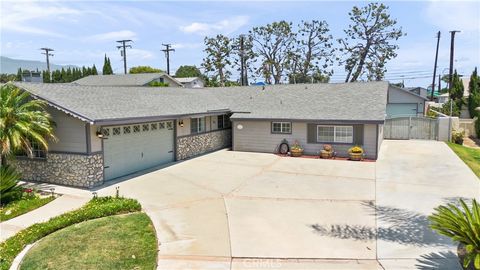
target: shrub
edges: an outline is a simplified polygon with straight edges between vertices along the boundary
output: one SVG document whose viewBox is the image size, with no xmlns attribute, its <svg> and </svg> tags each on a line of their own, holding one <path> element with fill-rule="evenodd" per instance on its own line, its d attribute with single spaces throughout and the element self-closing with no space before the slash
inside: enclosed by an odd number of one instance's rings
<svg viewBox="0 0 480 270">
<path fill-rule="evenodd" d="M 471 210 L 464 201 L 460 199 L 461 208 L 458 207 L 452 204 L 435 208 L 435 212 L 429 217 L 431 228 L 440 234 L 448 237 L 455 241 L 464 245 L 467 253 L 463 260 L 463 266 L 466 268 L 473 262 L 475 268 L 480 270 L 480 206 L 474 198 Z"/>
<path fill-rule="evenodd" d="M 169 85 L 169 84 L 165 82 L 161 82 L 153 81 L 148 84 L 151 87 L 168 87 Z"/>
<path fill-rule="evenodd" d="M 363 153 L 363 149 L 359 146 L 355 146 L 351 147 L 348 151 L 350 153 L 354 153 L 359 154 Z"/>
<path fill-rule="evenodd" d="M 463 143 L 463 139 L 465 135 L 465 131 L 463 131 L 453 130 L 452 135 L 452 142 L 456 143 L 457 144 L 462 145 Z"/>
<path fill-rule="evenodd" d="M 141 210 L 141 206 L 137 201 L 133 199 L 110 197 L 99 197 L 91 200 L 81 208 L 52 218 L 45 222 L 35 224 L 22 230 L 2 243 L 0 243 L 0 270 L 7 270 L 16 256 L 24 249 L 26 245 L 34 243 L 45 236 L 68 226 L 88 220 L 103 217 L 124 213 L 135 212 Z"/>
<path fill-rule="evenodd" d="M 10 166 L 2 166 L 0 169 L 0 205 L 6 204 L 12 201 L 20 199 L 22 195 L 22 186 L 19 185 L 18 182 L 21 176 L 18 172 L 16 172 L 14 168 Z"/>
</svg>

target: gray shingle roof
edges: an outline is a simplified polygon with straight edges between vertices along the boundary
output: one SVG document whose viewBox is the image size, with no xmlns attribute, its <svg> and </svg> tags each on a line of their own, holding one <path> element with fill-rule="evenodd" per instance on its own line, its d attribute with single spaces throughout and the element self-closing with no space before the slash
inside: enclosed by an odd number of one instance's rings
<svg viewBox="0 0 480 270">
<path fill-rule="evenodd" d="M 208 89 L 227 104 L 230 109 L 235 112 L 251 112 L 249 113 L 235 113 L 231 119 L 287 119 L 320 120 L 359 121 L 381 121 L 385 120 L 388 86 L 388 82 L 359 82 L 355 83 L 307 84 L 265 86 L 264 91 L 262 86 L 219 88 L 212 88 Z"/>
<path fill-rule="evenodd" d="M 206 114 L 215 111 L 232 111 L 232 119 L 277 119 L 310 120 L 363 121 L 365 122 L 385 120 L 388 86 L 387 82 L 327 84 L 309 84 L 262 86 L 213 88 L 194 89 L 167 87 L 121 87 L 87 86 L 71 84 L 48 84 L 14 83 L 18 86 L 47 101 L 52 105 L 60 109 L 89 122 L 100 122 L 117 121 L 138 118 L 183 116 L 195 114 Z"/>
<path fill-rule="evenodd" d="M 138 74 L 125 74 L 103 75 L 91 75 L 80 79 L 73 82 L 74 84 L 92 86 L 143 86 L 154 80 L 165 76 L 168 77 L 179 85 L 182 85 L 172 77 L 164 73 L 142 73 Z"/>
<path fill-rule="evenodd" d="M 222 110 L 226 111 L 228 108 L 209 92 L 200 92 L 196 89 L 192 89 L 167 87 L 116 87 L 94 86 L 83 86 L 71 84 L 52 84 L 14 83 L 19 87 L 26 90 L 35 96 L 48 102 L 55 107 L 88 122 L 110 122 L 122 119 L 124 120 L 138 118 L 157 118 L 206 113 L 217 110 Z"/>
<path fill-rule="evenodd" d="M 197 79 L 199 79 L 199 77 L 186 77 L 180 78 L 176 77 L 175 79 L 181 83 L 189 83 Z"/>
</svg>

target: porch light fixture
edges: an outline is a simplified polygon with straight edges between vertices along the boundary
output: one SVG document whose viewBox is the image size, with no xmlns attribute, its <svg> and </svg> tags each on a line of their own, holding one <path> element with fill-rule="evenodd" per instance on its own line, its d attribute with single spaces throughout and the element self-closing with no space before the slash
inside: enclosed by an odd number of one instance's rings
<svg viewBox="0 0 480 270">
<path fill-rule="evenodd" d="M 100 131 L 96 131 L 96 136 L 101 139 L 102 138 L 104 137 L 103 133 Z"/>
<path fill-rule="evenodd" d="M 178 123 L 180 127 L 184 127 L 184 123 L 183 120 L 179 120 L 179 122 Z"/>
<path fill-rule="evenodd" d="M 242 124 L 238 124 L 237 127 L 238 130 L 242 130 L 243 129 L 243 125 Z"/>
</svg>

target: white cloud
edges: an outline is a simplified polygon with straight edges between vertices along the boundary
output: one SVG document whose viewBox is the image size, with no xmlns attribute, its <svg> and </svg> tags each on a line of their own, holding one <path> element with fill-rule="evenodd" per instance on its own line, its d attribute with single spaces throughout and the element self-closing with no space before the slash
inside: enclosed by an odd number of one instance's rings
<svg viewBox="0 0 480 270">
<path fill-rule="evenodd" d="M 67 17 L 73 15 L 82 13 L 80 11 L 59 5 L 58 4 L 40 5 L 35 2 L 2 2 L 1 20 L 1 31 L 11 31 L 56 37 L 62 37 L 63 35 L 52 31 L 48 29 L 46 29 L 35 26 L 37 22 L 43 19 L 53 19 L 65 16 Z"/>
<path fill-rule="evenodd" d="M 445 31 L 451 30 L 472 31 L 480 32 L 480 8 L 477 1 L 430 1 L 427 6 L 426 13 L 429 22 Z"/>
<path fill-rule="evenodd" d="M 222 20 L 217 22 L 209 23 L 198 22 L 194 22 L 188 25 L 180 27 L 180 30 L 186 33 L 193 33 L 201 35 L 217 34 L 218 33 L 229 34 L 237 30 L 249 22 L 249 16 L 236 16 L 231 18 Z"/>
<path fill-rule="evenodd" d="M 109 41 L 115 41 L 121 39 L 134 39 L 138 36 L 135 32 L 128 30 L 123 30 L 119 31 L 115 31 L 104 33 L 93 35 L 86 38 L 86 40 L 91 41 L 96 41 L 100 42 Z"/>
<path fill-rule="evenodd" d="M 172 48 L 177 49 L 196 49 L 202 47 L 204 44 L 200 42 L 196 43 L 178 43 L 172 44 Z"/>
</svg>

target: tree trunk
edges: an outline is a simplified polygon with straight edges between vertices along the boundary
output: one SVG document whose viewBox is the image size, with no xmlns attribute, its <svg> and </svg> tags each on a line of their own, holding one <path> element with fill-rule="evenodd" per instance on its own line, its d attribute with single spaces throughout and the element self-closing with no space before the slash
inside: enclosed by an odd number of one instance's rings
<svg viewBox="0 0 480 270">
<path fill-rule="evenodd" d="M 354 82 L 357 81 L 357 80 L 360 75 L 362 70 L 365 63 L 365 60 L 370 47 L 370 42 L 367 42 L 367 44 L 364 50 L 361 55 L 360 60 L 359 58 L 359 63 L 355 72 L 352 76 L 350 82 Z"/>
<path fill-rule="evenodd" d="M 219 70 L 219 72 L 220 86 L 224 87 L 225 85 L 225 80 L 223 70 L 221 67 Z"/>
<path fill-rule="evenodd" d="M 1 165 L 2 167 L 6 167 L 7 165 L 7 159 L 6 155 L 1 155 L 0 157 L 1 161 Z"/>
</svg>

